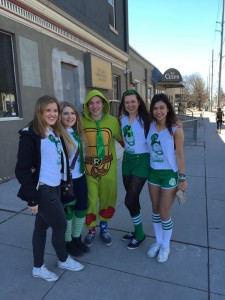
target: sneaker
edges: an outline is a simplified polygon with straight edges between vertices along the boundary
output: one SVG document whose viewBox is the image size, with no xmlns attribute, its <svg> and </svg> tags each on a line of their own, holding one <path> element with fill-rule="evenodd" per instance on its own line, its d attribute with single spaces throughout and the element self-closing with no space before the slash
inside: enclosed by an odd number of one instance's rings
<svg viewBox="0 0 225 300">
<path fill-rule="evenodd" d="M 157 262 L 162 263 L 166 262 L 167 261 L 169 256 L 170 250 L 169 248 L 165 248 L 161 247 L 159 253 L 157 257 Z"/>
<path fill-rule="evenodd" d="M 91 247 L 93 243 L 95 237 L 95 233 L 91 232 L 93 233 L 89 232 L 86 237 L 85 236 L 84 242 L 86 246 Z"/>
<path fill-rule="evenodd" d="M 77 238 L 73 238 L 72 241 L 73 239 L 73 244 L 75 247 L 75 248 L 80 250 L 85 253 L 86 253 L 90 251 L 90 248 L 82 242 L 81 237 L 81 236 Z"/>
<path fill-rule="evenodd" d="M 107 246 L 111 246 L 112 245 L 112 241 L 109 233 L 105 231 L 104 232 L 100 232 L 100 236 L 102 240 L 105 244 Z"/>
<path fill-rule="evenodd" d="M 83 265 L 77 261 L 71 258 L 71 256 L 68 256 L 67 260 L 65 262 L 59 261 L 58 262 L 58 267 L 62 269 L 73 271 L 79 271 L 83 269 L 84 267 L 84 265 Z"/>
<path fill-rule="evenodd" d="M 32 272 L 32 276 L 38 278 L 44 279 L 49 282 L 56 281 L 58 280 L 58 276 L 54 273 L 49 271 L 43 263 L 42 267 L 38 268 L 37 267 L 33 267 Z"/>
<path fill-rule="evenodd" d="M 135 238 L 133 238 L 131 242 L 128 244 L 127 248 L 131 250 L 136 249 L 145 241 L 146 237 L 145 235 L 144 238 L 142 240 L 138 240 Z"/>
<path fill-rule="evenodd" d="M 125 241 L 129 241 L 133 239 L 135 237 L 133 232 L 131 232 L 127 234 L 122 237 L 122 240 Z"/>
<path fill-rule="evenodd" d="M 147 253 L 147 256 L 151 258 L 156 257 L 158 254 L 160 250 L 160 245 L 156 243 L 154 243 L 149 249 Z"/>
<path fill-rule="evenodd" d="M 83 253 L 80 248 L 76 247 L 76 246 L 73 241 L 73 240 L 69 242 L 66 242 L 66 249 L 68 253 L 72 256 L 79 257 L 83 255 Z"/>
</svg>

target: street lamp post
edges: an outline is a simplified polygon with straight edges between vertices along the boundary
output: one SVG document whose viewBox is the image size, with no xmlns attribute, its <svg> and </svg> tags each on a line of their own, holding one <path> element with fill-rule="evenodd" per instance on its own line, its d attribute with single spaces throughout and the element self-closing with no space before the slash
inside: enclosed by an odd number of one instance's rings
<svg viewBox="0 0 225 300">
<path fill-rule="evenodd" d="M 213 97 L 213 70 L 214 56 L 214 50 L 212 50 L 212 65 L 211 80 L 211 91 L 210 89 L 211 93 L 210 97 L 211 95 L 210 99 L 211 97 L 210 106 L 210 110 L 212 113 L 212 109 Z"/>
<path fill-rule="evenodd" d="M 219 72 L 218 89 L 218 100 L 217 107 L 220 107 L 221 88 L 221 78 L 222 66 L 223 50 L 223 33 L 224 17 L 224 0 L 223 0 L 222 9 L 222 14 L 221 31 L 221 36 L 220 51 L 220 55 L 219 68 Z"/>
</svg>

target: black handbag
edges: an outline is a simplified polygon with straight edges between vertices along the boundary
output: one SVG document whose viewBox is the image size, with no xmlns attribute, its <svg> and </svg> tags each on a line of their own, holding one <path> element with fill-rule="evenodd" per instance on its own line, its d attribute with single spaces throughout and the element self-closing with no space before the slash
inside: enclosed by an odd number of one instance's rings
<svg viewBox="0 0 225 300">
<path fill-rule="evenodd" d="M 79 149 L 78 149 L 71 164 L 70 169 L 71 170 L 69 180 L 66 182 L 62 182 L 60 186 L 61 192 L 61 201 L 63 204 L 67 204 L 75 200 L 76 198 L 74 192 L 73 182 L 72 175 L 72 170 L 74 169 L 75 163 L 77 159 L 79 153 Z"/>
</svg>

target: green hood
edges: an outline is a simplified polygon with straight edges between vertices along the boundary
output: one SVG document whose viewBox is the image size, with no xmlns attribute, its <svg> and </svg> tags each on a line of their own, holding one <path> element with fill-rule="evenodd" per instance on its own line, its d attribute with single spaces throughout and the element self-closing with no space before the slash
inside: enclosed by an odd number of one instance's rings
<svg viewBox="0 0 225 300">
<path fill-rule="evenodd" d="M 89 110 L 87 105 L 90 100 L 95 96 L 99 96 L 103 101 L 104 105 L 103 111 L 105 116 L 106 115 L 110 114 L 109 113 L 109 103 L 105 97 L 100 91 L 96 90 L 93 90 L 91 91 L 87 94 L 86 99 L 84 105 L 84 116 L 88 118 L 90 117 L 90 115 Z"/>
</svg>

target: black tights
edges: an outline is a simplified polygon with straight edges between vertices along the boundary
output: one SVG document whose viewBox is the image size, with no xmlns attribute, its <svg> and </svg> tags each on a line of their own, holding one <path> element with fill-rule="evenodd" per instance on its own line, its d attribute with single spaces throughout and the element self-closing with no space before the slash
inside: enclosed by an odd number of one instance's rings
<svg viewBox="0 0 225 300">
<path fill-rule="evenodd" d="M 47 185 L 40 185 L 38 190 L 39 202 L 39 211 L 37 215 L 36 214 L 35 226 L 33 234 L 33 245 L 34 263 L 34 267 L 41 267 L 44 262 L 44 254 L 47 234 L 47 230 L 50 226 L 52 229 L 52 244 L 56 252 L 57 256 L 60 261 L 65 261 L 68 256 L 65 245 L 65 235 L 67 223 L 65 213 L 62 204 L 60 200 L 60 196 L 59 187 L 51 187 Z"/>
<path fill-rule="evenodd" d="M 147 178 L 143 178 L 135 176 L 123 176 L 123 182 L 126 192 L 125 200 L 125 204 L 130 213 L 131 217 L 133 217 L 139 214 L 140 212 L 140 205 L 139 196 L 145 183 L 146 179 Z"/>
</svg>

